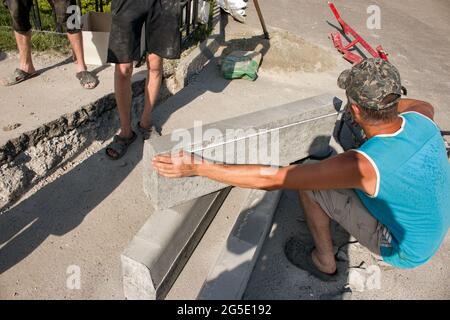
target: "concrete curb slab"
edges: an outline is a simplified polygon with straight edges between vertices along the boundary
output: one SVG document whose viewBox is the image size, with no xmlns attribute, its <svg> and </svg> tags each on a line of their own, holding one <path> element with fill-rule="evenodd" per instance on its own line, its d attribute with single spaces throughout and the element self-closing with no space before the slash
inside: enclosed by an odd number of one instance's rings
<svg viewBox="0 0 450 320">
<path fill-rule="evenodd" d="M 146 141 L 144 148 L 144 168 L 152 168 L 152 159 L 155 155 L 173 152 L 182 149 L 188 152 L 192 152 L 202 158 L 219 163 L 249 164 L 286 165 L 314 154 L 320 154 L 323 149 L 328 147 L 335 125 L 337 114 L 334 96 L 330 94 L 325 94 L 309 98 L 228 119 L 187 130 L 176 130 L 169 134 Z M 144 190 L 155 208 L 161 209 L 168 208 L 224 188 L 227 185 L 202 177 L 195 177 L 176 179 L 169 179 L 159 176 L 155 170 L 144 170 Z"/>
<path fill-rule="evenodd" d="M 233 228 L 221 253 L 214 266 L 211 270 L 203 286 L 198 298 L 210 300 L 214 299 L 227 300 L 237 300 L 241 299 L 244 293 L 249 279 L 256 262 L 265 239 L 271 227 L 273 216 L 276 210 L 282 191 L 280 190 L 274 191 L 252 190 L 240 210 L 240 214 Z"/>
<path fill-rule="evenodd" d="M 124 294 L 127 299 L 152 300 L 164 298 L 170 288 L 190 256 L 219 209 L 231 189 L 226 189 L 194 200 L 172 209 L 155 211 L 132 240 L 121 256 L 123 279 Z"/>
</svg>

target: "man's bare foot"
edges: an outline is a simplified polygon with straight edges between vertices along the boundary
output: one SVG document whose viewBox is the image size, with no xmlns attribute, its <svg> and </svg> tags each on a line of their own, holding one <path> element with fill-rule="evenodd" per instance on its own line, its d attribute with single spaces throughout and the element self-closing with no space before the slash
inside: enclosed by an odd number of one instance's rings
<svg viewBox="0 0 450 320">
<path fill-rule="evenodd" d="M 336 263 L 335 259 L 333 255 L 329 256 L 319 255 L 319 254 L 315 248 L 311 253 L 311 257 L 314 264 L 317 268 L 319 270 L 324 273 L 329 274 L 333 274 L 336 270 Z"/>
<path fill-rule="evenodd" d="M 21 70 L 26 72 L 27 73 L 32 74 L 36 72 L 35 68 L 33 64 L 29 65 L 22 65 L 18 68 Z"/>
<path fill-rule="evenodd" d="M 7 78 L 4 78 L 0 80 L 0 84 L 3 86 L 11 86 L 19 83 L 29 79 L 37 75 L 36 71 L 35 71 L 34 67 L 30 66 L 32 67 L 22 68 L 18 68 L 13 71 Z"/>
<path fill-rule="evenodd" d="M 98 83 L 98 82 L 97 78 L 96 80 L 93 74 L 83 74 L 83 72 L 87 71 L 87 66 L 85 65 L 81 65 L 77 63 L 76 64 L 76 74 L 79 75 L 84 75 L 82 76 L 84 77 L 88 77 L 87 80 L 81 80 L 79 76 L 76 77 L 80 80 L 82 86 L 86 89 L 92 89 L 96 87 Z"/>
</svg>

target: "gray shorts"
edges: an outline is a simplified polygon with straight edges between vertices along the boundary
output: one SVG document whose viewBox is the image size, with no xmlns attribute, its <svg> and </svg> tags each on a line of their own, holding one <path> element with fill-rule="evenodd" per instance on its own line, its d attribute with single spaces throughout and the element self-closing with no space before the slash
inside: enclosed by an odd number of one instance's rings
<svg viewBox="0 0 450 320">
<path fill-rule="evenodd" d="M 328 190 L 306 191 L 311 199 L 318 203 L 331 219 L 336 221 L 341 226 L 364 246 L 377 255 L 380 255 L 380 246 L 389 246 L 391 238 L 390 234 L 386 227 L 380 223 L 373 217 L 362 203 L 353 189 L 341 189 L 339 190 Z"/>
</svg>

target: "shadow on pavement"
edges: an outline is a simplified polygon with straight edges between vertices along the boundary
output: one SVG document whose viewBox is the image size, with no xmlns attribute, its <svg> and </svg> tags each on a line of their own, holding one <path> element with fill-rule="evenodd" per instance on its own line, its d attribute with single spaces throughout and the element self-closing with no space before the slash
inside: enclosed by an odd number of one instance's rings
<svg viewBox="0 0 450 320">
<path fill-rule="evenodd" d="M 64 60 L 57 63 L 53 65 L 42 68 L 38 70 L 37 71 L 38 74 L 41 75 L 46 72 L 53 69 L 61 66 L 66 65 L 73 62 L 73 58 L 71 57 L 69 57 L 65 59 Z"/>
<path fill-rule="evenodd" d="M 139 162 L 142 157 L 142 143 L 135 142 L 130 148 L 124 158 L 118 161 L 112 161 L 107 158 L 104 148 L 84 161 L 60 178 L 44 187 L 6 212 L 0 215 L 0 274 L 6 271 L 25 258 L 38 247 L 51 235 L 61 236 L 78 227 L 90 212 L 115 190 L 130 173 Z M 122 165 L 125 160 L 127 165 Z"/>
</svg>

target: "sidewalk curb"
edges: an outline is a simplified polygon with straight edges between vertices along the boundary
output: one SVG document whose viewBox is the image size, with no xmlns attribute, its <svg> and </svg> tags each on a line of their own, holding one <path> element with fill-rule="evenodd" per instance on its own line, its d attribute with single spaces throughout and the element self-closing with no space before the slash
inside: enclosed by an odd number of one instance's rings
<svg viewBox="0 0 450 320">
<path fill-rule="evenodd" d="M 199 300 L 241 300 L 245 291 L 250 277 L 266 238 L 271 228 L 274 214 L 278 205 L 282 192 L 281 190 L 272 191 L 256 190 L 252 190 L 240 210 L 239 216 L 216 262 L 210 271 L 198 296 Z"/>
<path fill-rule="evenodd" d="M 121 255 L 121 259 L 123 278 L 123 286 L 125 298 L 129 300 L 152 300 L 164 298 L 193 252 L 222 205 L 231 189 L 229 186 L 228 188 L 191 201 L 183 205 L 164 210 L 156 210 L 145 223 Z"/>
</svg>

